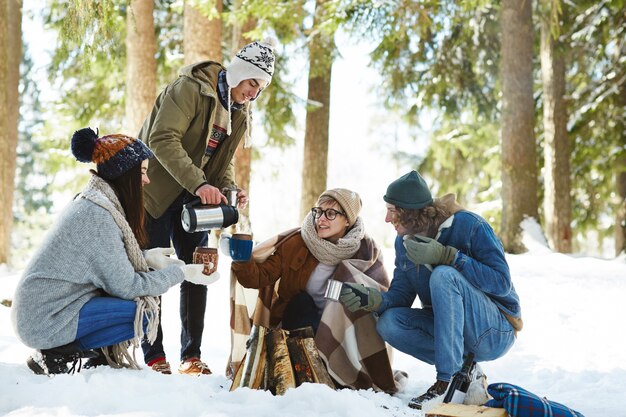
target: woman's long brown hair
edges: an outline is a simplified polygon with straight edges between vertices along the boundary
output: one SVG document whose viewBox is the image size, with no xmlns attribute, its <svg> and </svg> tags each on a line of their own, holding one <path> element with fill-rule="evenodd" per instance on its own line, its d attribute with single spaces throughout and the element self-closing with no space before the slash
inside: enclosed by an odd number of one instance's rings
<svg viewBox="0 0 626 417">
<path fill-rule="evenodd" d="M 128 171 L 116 178 L 108 181 L 116 193 L 123 209 L 124 209 L 126 219 L 138 242 L 140 247 L 143 249 L 147 247 L 149 243 L 149 239 L 144 224 L 144 212 L 142 178 L 141 164 L 139 163 Z"/>
</svg>

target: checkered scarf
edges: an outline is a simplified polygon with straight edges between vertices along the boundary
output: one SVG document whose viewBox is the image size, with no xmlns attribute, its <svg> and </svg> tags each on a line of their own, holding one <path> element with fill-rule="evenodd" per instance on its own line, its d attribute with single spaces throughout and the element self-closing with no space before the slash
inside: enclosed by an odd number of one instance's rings
<svg viewBox="0 0 626 417">
<path fill-rule="evenodd" d="M 362 312 L 348 313 L 339 302 L 328 301 L 324 309 L 318 330 L 315 337 L 315 342 L 331 376 L 342 386 L 358 389 L 372 389 L 393 393 L 400 389 L 400 383 L 395 381 L 390 358 L 385 344 L 376 331 L 376 321 L 371 313 Z M 231 353 L 226 373 L 230 378 L 234 375 L 246 352 L 246 345 L 252 325 L 269 327 L 271 306 L 276 298 L 280 279 L 274 285 L 255 290 L 245 288 L 238 283 L 236 276 L 231 269 L 230 285 L 231 311 Z M 373 240 L 365 236 L 362 240 L 359 248 L 352 258 L 340 261 L 331 278 L 344 282 L 355 282 L 385 291 L 390 284 L 383 266 L 381 253 Z M 253 260 L 258 263 L 265 261 L 277 248 L 295 234 L 300 233 L 300 228 L 295 228 L 275 236 L 256 246 L 253 252 Z"/>
</svg>

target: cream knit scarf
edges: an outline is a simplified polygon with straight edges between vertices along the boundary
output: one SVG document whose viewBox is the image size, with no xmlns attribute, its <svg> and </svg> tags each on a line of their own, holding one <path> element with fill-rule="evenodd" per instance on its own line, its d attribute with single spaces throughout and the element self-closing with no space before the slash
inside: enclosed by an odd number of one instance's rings
<svg viewBox="0 0 626 417">
<path fill-rule="evenodd" d="M 117 368 L 141 369 L 135 358 L 135 350 L 144 336 L 143 325 L 144 315 L 148 322 L 145 335 L 150 343 L 155 341 L 159 320 L 159 297 L 144 296 L 133 299 L 138 304 L 134 321 L 135 337 L 131 340 L 122 342 L 109 348 L 101 348 L 110 366 Z M 124 211 L 114 191 L 108 183 L 98 176 L 94 174 L 79 197 L 84 198 L 106 209 L 111 215 L 122 232 L 125 248 L 129 259 L 136 272 L 148 272 L 148 266 L 136 238 L 125 217 Z M 133 345 L 132 357 L 128 352 L 128 348 Z"/>
<path fill-rule="evenodd" d="M 331 265 L 337 265 L 342 261 L 353 257 L 358 250 L 365 235 L 363 223 L 359 216 L 352 228 L 341 238 L 335 244 L 329 241 L 318 237 L 315 227 L 312 215 L 307 215 L 304 220 L 301 230 L 301 235 L 306 246 L 317 260 L 324 264 Z"/>
</svg>

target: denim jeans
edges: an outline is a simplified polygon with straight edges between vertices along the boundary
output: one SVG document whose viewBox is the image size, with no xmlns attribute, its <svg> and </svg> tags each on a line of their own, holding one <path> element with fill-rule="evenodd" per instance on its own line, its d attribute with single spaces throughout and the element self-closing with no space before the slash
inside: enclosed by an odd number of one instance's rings
<svg viewBox="0 0 626 417">
<path fill-rule="evenodd" d="M 125 300 L 114 297 L 95 297 L 90 300 L 83 306 L 79 312 L 78 328 L 76 338 L 76 340 L 82 350 L 94 349 L 119 343 L 131 339 L 135 336 L 134 327 L 134 323 L 136 311 L 136 302 L 129 300 Z"/>
<path fill-rule="evenodd" d="M 146 224 L 150 242 L 149 248 L 162 247 L 169 247 L 172 241 L 178 258 L 189 264 L 193 262 L 193 252 L 197 246 L 206 246 L 208 241 L 208 232 L 186 233 L 182 227 L 181 214 L 183 206 L 192 196 L 184 191 L 172 204 L 161 217 L 154 219 L 146 213 Z M 200 358 L 201 352 L 200 348 L 204 326 L 207 294 L 207 287 L 203 285 L 198 285 L 183 281 L 180 286 L 181 349 L 180 354 L 181 361 L 195 356 Z M 160 324 L 155 342 L 151 346 L 145 339 L 142 343 L 145 363 L 149 363 L 155 359 L 166 356 L 163 347 L 163 333 Z"/>
<path fill-rule="evenodd" d="M 493 360 L 502 356 L 510 349 L 515 340 L 514 329 L 492 300 L 469 283 L 460 272 L 449 266 L 438 266 L 433 270 L 430 280 L 430 292 L 432 300 L 432 309 L 428 308 L 421 309 L 406 307 L 389 308 L 380 315 L 377 325 L 377 329 L 383 339 L 395 348 L 427 363 L 435 365 L 438 380 L 449 381 L 452 375 L 461 368 L 464 354 L 473 352 L 477 361 Z"/>
</svg>

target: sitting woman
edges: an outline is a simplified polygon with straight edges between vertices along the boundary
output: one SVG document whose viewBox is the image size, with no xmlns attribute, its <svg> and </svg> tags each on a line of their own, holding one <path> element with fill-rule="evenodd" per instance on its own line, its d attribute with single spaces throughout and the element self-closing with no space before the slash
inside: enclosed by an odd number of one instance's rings
<svg viewBox="0 0 626 417">
<path fill-rule="evenodd" d="M 287 330 L 310 326 L 315 330 L 315 342 L 331 376 L 341 386 L 363 389 L 372 388 L 392 393 L 399 389 L 394 380 L 389 357 L 384 343 L 375 330 L 375 318 L 370 314 L 354 314 L 345 310 L 341 303 L 325 300 L 324 295 L 329 279 L 347 282 L 369 283 L 384 292 L 389 287 L 389 280 L 383 266 L 380 250 L 372 239 L 366 235 L 363 222 L 359 215 L 362 201 L 357 193 L 346 189 L 330 189 L 321 194 L 310 215 L 306 216 L 301 227 L 287 231 L 257 246 L 253 252 L 253 258 L 246 262 L 233 261 L 231 270 L 237 282 L 231 279 L 231 285 L 239 284 L 247 288 L 261 289 L 256 309 L 270 309 L 265 314 L 255 311 L 255 324 Z M 250 322 L 250 317 L 243 317 L 249 310 L 239 306 L 251 300 L 237 300 L 237 294 L 244 295 L 235 288 L 231 321 L 235 336 L 245 336 L 246 328 L 236 329 Z M 243 337 L 234 337 L 229 373 L 234 374 L 235 368 L 243 356 L 242 351 L 236 344 Z M 258 317 L 267 317 L 259 322 Z M 357 349 L 346 349 L 353 345 Z"/>
<path fill-rule="evenodd" d="M 146 330 L 148 337 L 155 338 L 158 321 L 158 296 L 185 279 L 203 282 L 202 265 L 187 265 L 166 255 L 174 250 L 158 248 L 142 253 L 141 247 L 145 247 L 147 236 L 143 226 L 143 201 L 142 186 L 149 182 L 146 172 L 149 158 L 154 155 L 140 140 L 120 134 L 99 137 L 93 130 L 86 128 L 75 132 L 71 141 L 72 154 L 81 162 L 95 162 L 97 167 L 85 189 L 70 203 L 31 260 L 17 286 L 12 309 L 12 321 L 17 336 L 27 345 L 38 350 L 26 362 L 35 374 L 58 374 L 70 372 L 67 364 L 84 357 L 93 357 L 92 349 L 116 345 L 109 363 L 139 368 L 126 349 L 133 338 L 136 346 Z"/>
</svg>

